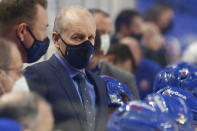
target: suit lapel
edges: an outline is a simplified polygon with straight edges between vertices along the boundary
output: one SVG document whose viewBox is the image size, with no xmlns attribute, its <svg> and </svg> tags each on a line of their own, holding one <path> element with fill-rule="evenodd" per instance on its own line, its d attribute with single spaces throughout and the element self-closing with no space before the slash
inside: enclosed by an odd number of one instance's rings
<svg viewBox="0 0 197 131">
<path fill-rule="evenodd" d="M 84 129 L 84 121 L 85 115 L 84 117 L 85 112 L 83 108 L 78 94 L 75 87 L 74 86 L 74 85 L 71 78 L 70 78 L 68 73 L 64 68 L 63 66 L 54 55 L 53 55 L 51 59 L 50 58 L 49 62 L 54 68 L 54 70 L 55 74 L 60 82 L 60 83 L 62 87 L 65 92 L 66 95 L 68 96 L 69 100 L 71 103 L 75 112 L 76 112 L 77 117 L 80 122 L 81 125 Z"/>
</svg>

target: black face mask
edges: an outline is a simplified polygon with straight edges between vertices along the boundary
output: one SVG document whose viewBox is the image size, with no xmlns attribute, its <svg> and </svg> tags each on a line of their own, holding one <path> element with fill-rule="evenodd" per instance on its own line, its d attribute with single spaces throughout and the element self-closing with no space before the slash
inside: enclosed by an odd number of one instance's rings
<svg viewBox="0 0 197 131">
<path fill-rule="evenodd" d="M 88 40 L 84 42 L 79 45 L 74 46 L 72 45 L 67 44 L 62 38 L 60 34 L 59 36 L 62 41 L 66 46 L 66 49 L 64 54 L 61 50 L 62 49 L 59 49 L 61 53 L 64 57 L 67 62 L 73 67 L 77 69 L 83 69 L 87 67 L 88 66 L 91 59 L 91 57 L 94 51 L 94 48 L 90 41 Z"/>
<path fill-rule="evenodd" d="M 21 41 L 20 41 L 22 45 L 26 51 L 27 53 L 27 63 L 32 63 L 38 60 L 47 52 L 49 45 L 50 41 L 48 37 L 47 37 L 42 41 L 37 40 L 33 34 L 29 27 L 27 27 L 27 30 L 30 34 L 34 40 L 33 44 L 31 48 L 26 48 L 24 43 Z"/>
<path fill-rule="evenodd" d="M 137 34 L 131 33 L 130 36 L 138 41 L 142 41 L 141 40 L 143 36 L 140 32 L 140 34 Z"/>
<path fill-rule="evenodd" d="M 172 31 L 173 26 L 173 22 L 171 21 L 168 25 L 167 27 L 161 29 L 162 34 L 166 35 L 164 34 L 167 34 L 171 29 Z"/>
</svg>

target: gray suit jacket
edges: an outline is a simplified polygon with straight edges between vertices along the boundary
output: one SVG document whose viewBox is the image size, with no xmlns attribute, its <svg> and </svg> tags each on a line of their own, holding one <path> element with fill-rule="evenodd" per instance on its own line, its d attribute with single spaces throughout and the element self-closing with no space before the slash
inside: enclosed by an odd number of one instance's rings
<svg viewBox="0 0 197 131">
<path fill-rule="evenodd" d="M 131 91 L 133 95 L 134 99 L 140 99 L 139 93 L 136 85 L 136 81 L 135 77 L 132 73 L 124 71 L 124 70 L 118 68 L 112 64 L 108 62 L 104 61 L 101 61 L 99 64 L 100 71 L 99 71 L 98 75 L 107 75 L 117 79 L 118 80 L 122 83 L 126 84 Z"/>
</svg>

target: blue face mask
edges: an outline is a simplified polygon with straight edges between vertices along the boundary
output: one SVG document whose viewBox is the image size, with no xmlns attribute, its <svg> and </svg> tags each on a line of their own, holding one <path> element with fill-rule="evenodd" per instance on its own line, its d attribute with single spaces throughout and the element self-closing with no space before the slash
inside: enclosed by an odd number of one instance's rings
<svg viewBox="0 0 197 131">
<path fill-rule="evenodd" d="M 59 50 L 64 57 L 67 62 L 73 67 L 77 69 L 82 69 L 87 67 L 91 59 L 91 57 L 94 51 L 94 48 L 90 41 L 88 40 L 84 42 L 79 45 L 73 46 L 68 44 L 64 41 L 60 35 L 59 35 L 61 40 L 62 40 L 63 43 L 67 46 L 65 52 L 65 53 L 64 55 L 60 48 Z"/>
<path fill-rule="evenodd" d="M 136 34 L 132 33 L 129 35 L 138 41 L 140 41 L 142 39 L 143 35 L 141 34 Z"/>
<path fill-rule="evenodd" d="M 47 52 L 49 45 L 50 41 L 48 37 L 44 38 L 46 39 L 42 41 L 37 40 L 33 34 L 29 27 L 27 27 L 27 29 L 31 35 L 34 40 L 34 42 L 31 48 L 26 48 L 23 42 L 21 40 L 21 43 L 26 51 L 27 53 L 27 59 L 28 57 L 27 63 L 32 63 L 38 60 Z"/>
</svg>

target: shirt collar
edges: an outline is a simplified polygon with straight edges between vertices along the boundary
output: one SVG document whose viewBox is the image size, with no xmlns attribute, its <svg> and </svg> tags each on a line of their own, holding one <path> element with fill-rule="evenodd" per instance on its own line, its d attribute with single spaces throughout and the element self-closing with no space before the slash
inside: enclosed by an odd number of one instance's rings
<svg viewBox="0 0 197 131">
<path fill-rule="evenodd" d="M 59 62 L 63 65 L 64 69 L 68 72 L 70 77 L 73 78 L 80 73 L 79 71 L 75 70 L 66 62 L 65 61 L 58 53 L 53 54 L 55 55 Z M 85 69 L 84 69 L 82 71 L 85 75 Z"/>
</svg>

